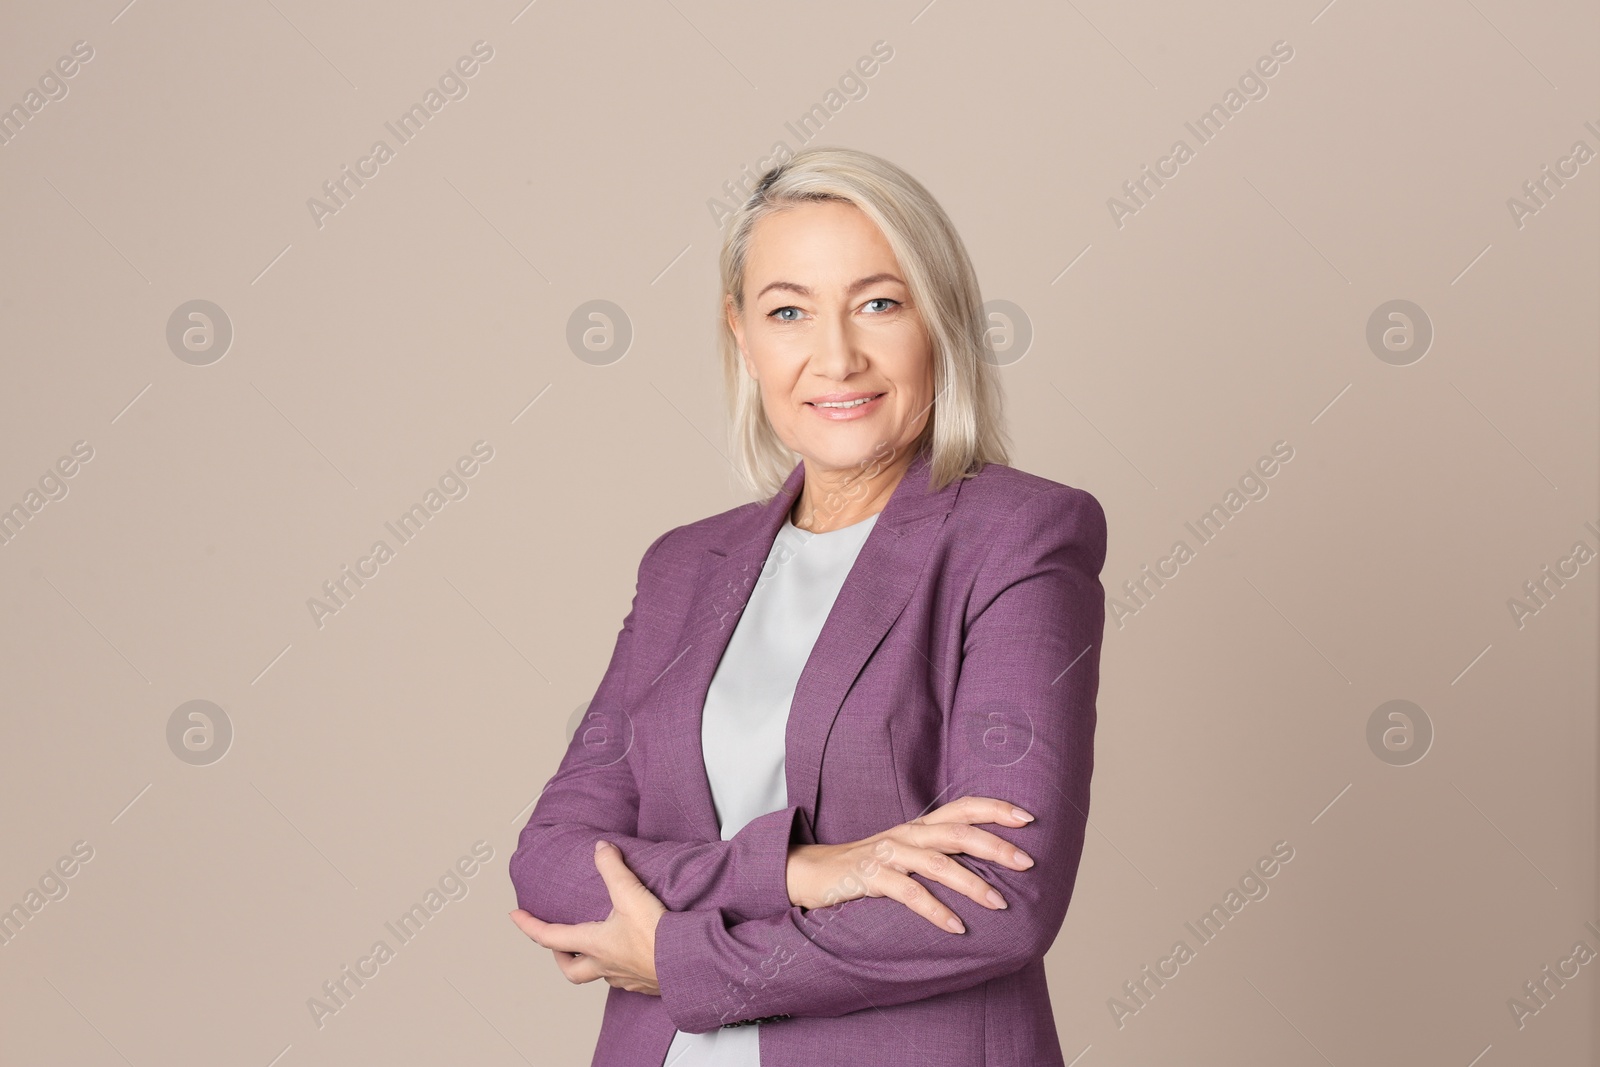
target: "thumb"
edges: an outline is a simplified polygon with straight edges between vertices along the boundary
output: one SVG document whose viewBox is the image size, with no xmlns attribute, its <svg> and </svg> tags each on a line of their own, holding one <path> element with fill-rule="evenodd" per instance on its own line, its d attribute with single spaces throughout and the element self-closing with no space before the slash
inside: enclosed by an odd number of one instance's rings
<svg viewBox="0 0 1600 1067">
<path fill-rule="evenodd" d="M 612 844 L 603 840 L 597 840 L 595 855 L 596 867 L 606 885 L 615 908 L 641 898 L 648 899 L 655 907 L 665 910 L 664 906 L 637 877 L 626 864 L 619 849 Z"/>
</svg>

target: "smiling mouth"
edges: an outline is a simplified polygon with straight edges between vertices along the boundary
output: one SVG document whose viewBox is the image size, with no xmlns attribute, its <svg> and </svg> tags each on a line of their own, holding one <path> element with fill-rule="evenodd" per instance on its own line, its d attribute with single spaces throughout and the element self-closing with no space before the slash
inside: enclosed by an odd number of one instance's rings
<svg viewBox="0 0 1600 1067">
<path fill-rule="evenodd" d="M 849 410 L 869 403 L 887 394 L 879 393 L 871 396 L 859 398 L 851 401 L 814 403 L 806 402 L 810 406 L 831 410 Z"/>
</svg>

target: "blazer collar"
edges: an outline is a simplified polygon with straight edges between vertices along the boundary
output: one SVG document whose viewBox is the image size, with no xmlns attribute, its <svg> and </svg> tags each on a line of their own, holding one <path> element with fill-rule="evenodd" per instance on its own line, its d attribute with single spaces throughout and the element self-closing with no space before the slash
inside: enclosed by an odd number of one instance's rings
<svg viewBox="0 0 1600 1067">
<path fill-rule="evenodd" d="M 925 447 L 913 457 L 901 481 L 896 487 L 878 518 L 876 526 L 900 529 L 938 514 L 947 515 L 952 507 L 961 483 L 959 479 L 938 493 L 930 493 L 931 455 Z M 724 545 L 707 545 L 707 551 L 715 556 L 728 556 L 752 549 L 751 542 L 758 542 L 763 561 L 804 486 L 804 465 L 803 461 L 795 466 L 776 495 L 754 512 L 754 518 L 730 536 Z"/>
<path fill-rule="evenodd" d="M 785 731 L 785 771 L 788 805 L 800 805 L 807 814 L 805 833 L 811 836 L 819 797 L 820 771 L 826 739 L 846 695 L 868 659 L 907 604 L 919 580 L 938 532 L 953 507 L 965 479 L 957 479 L 937 492 L 930 492 L 931 456 L 925 448 L 915 455 L 866 539 L 818 637 L 796 687 Z M 804 483 L 804 463 L 796 465 L 778 493 L 722 544 L 707 546 L 698 582 L 675 646 L 676 659 L 654 682 L 657 712 L 672 719 L 671 728 L 662 732 L 662 766 L 692 832 L 700 839 L 717 840 L 719 829 L 701 746 L 702 711 L 709 685 L 779 531 Z M 856 713 L 871 715 L 876 710 L 865 706 Z"/>
</svg>

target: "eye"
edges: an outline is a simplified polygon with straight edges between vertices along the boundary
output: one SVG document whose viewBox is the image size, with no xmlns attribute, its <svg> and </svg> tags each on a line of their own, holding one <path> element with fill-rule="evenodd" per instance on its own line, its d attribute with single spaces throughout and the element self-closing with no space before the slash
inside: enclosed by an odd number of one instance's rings
<svg viewBox="0 0 1600 1067">
<path fill-rule="evenodd" d="M 769 318 L 777 317 L 778 321 L 787 322 L 798 321 L 794 318 L 782 317 L 782 312 L 791 311 L 799 312 L 800 309 L 793 306 L 785 306 L 774 310 L 768 314 Z"/>
<path fill-rule="evenodd" d="M 891 304 L 899 307 L 900 302 L 891 298 L 875 298 L 868 301 L 865 306 L 869 306 L 873 304 Z M 883 311 L 889 310 L 888 308 L 884 308 Z"/>
</svg>

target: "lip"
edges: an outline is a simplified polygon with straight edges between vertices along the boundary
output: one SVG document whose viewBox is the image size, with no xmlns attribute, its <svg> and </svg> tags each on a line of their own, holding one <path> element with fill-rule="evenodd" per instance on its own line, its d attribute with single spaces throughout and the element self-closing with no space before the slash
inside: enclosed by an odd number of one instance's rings
<svg viewBox="0 0 1600 1067">
<path fill-rule="evenodd" d="M 812 404 L 827 402 L 843 402 L 866 397 L 874 397 L 881 391 L 855 391 L 853 392 L 839 392 L 820 395 L 810 398 L 805 402 Z"/>
<path fill-rule="evenodd" d="M 804 402 L 817 416 L 832 421 L 848 421 L 866 417 L 877 410 L 887 393 L 857 391 L 853 392 L 829 394 L 816 397 Z M 814 405 L 825 402 L 834 403 L 872 397 L 867 403 L 848 408 L 821 408 Z"/>
</svg>

